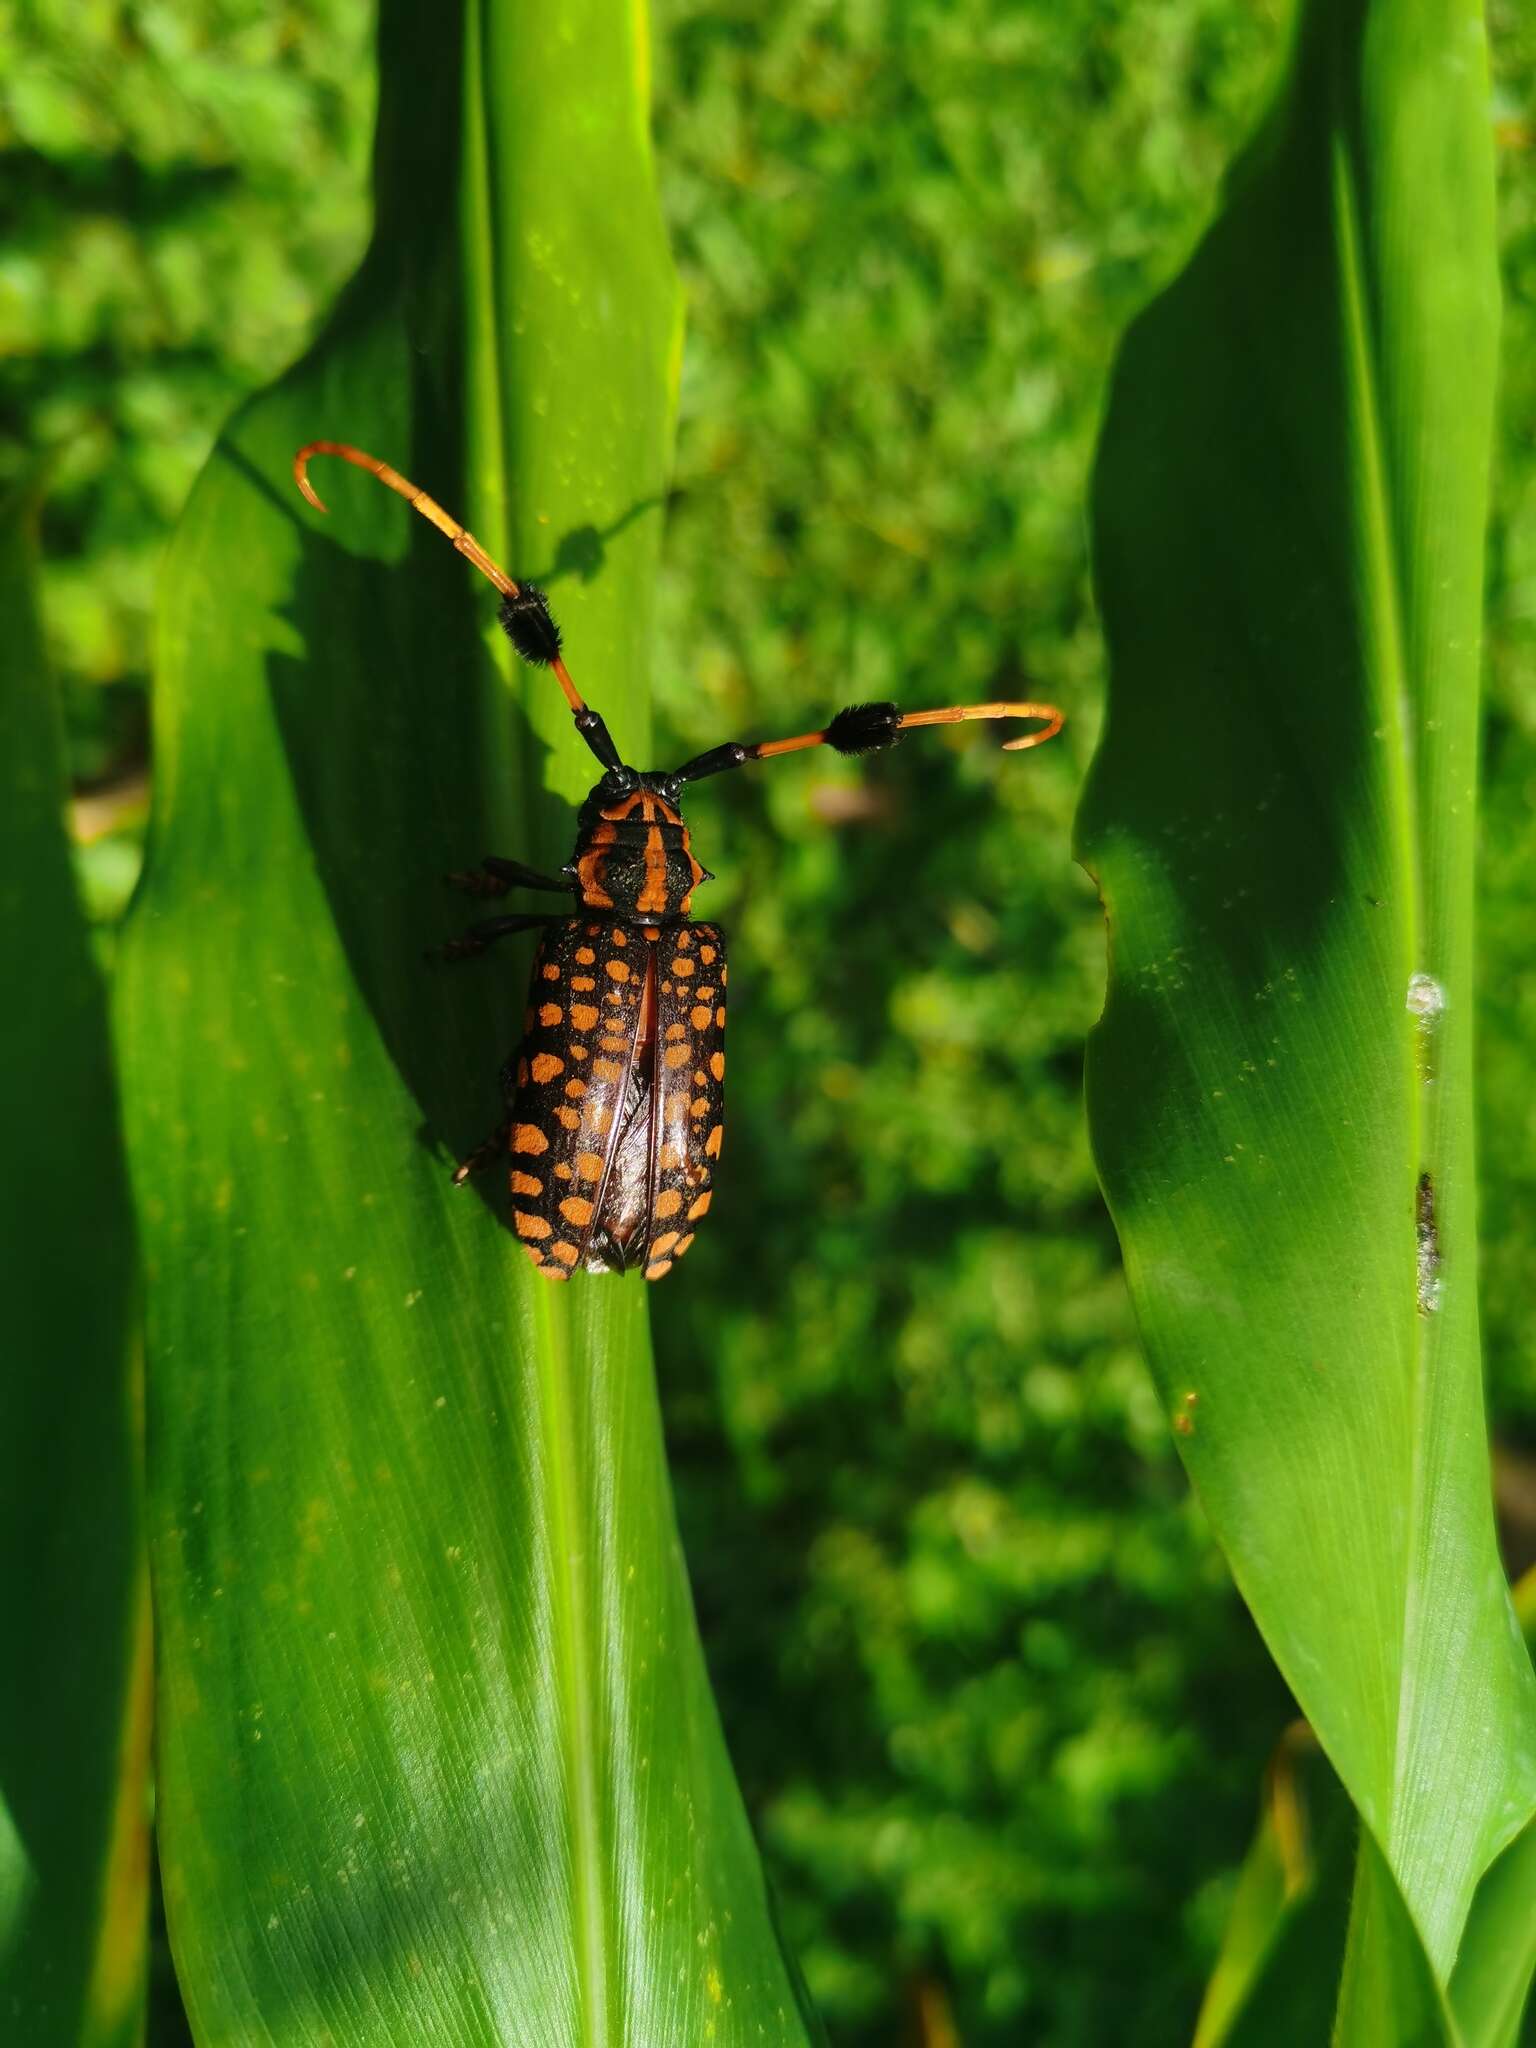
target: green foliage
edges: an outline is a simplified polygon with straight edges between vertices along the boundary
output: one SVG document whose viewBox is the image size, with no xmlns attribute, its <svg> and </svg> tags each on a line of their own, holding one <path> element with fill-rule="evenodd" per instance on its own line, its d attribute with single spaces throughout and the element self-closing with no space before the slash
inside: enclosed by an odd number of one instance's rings
<svg viewBox="0 0 1536 2048">
<path fill-rule="evenodd" d="M 354 471 L 324 480 L 337 517 L 323 528 L 292 490 L 292 449 L 328 427 L 390 451 L 464 509 L 499 556 L 555 551 L 599 508 L 608 532 L 601 568 L 563 618 L 575 668 L 610 678 L 620 743 L 644 751 L 645 657 L 676 336 L 675 299 L 641 113 L 644 47 L 624 0 L 547 14 L 466 8 L 462 34 L 401 0 L 384 13 L 378 239 L 318 347 L 232 423 L 196 487 L 163 573 L 154 826 L 147 871 L 120 951 L 120 1035 L 135 1187 L 144 1223 L 149 1369 L 149 1543 L 156 1595 L 158 1844 L 176 1969 L 199 2044 L 439 2041 L 807 2041 L 709 1691 L 673 1522 L 640 1284 L 555 1288 L 534 1274 L 488 1203 L 452 1191 L 446 1165 L 499 1111 L 494 1075 L 523 1003 L 519 973 L 427 974 L 416 941 L 452 925 L 438 877 L 491 845 L 530 853 L 529 814 L 561 818 L 592 774 L 557 690 L 523 670 L 513 691 L 488 592 L 428 525 Z M 574 163 L 562 111 L 580 97 L 585 125 Z"/>
<path fill-rule="evenodd" d="M 1529 935 L 1536 926 L 1536 552 L 1536 450 L 1529 425 L 1536 414 L 1536 130 L 1536 19 L 1528 8 L 1497 3 L 1490 10 L 1496 65 L 1494 112 L 1499 152 L 1504 264 L 1504 336 L 1499 381 L 1504 429 L 1496 465 L 1496 495 L 1490 543 L 1488 689 L 1478 906 L 1481 1235 L 1485 1278 L 1483 1318 L 1494 1413 L 1506 1423 L 1508 1449 L 1536 1450 L 1536 1349 L 1530 1341 L 1531 1216 L 1536 1215 L 1536 1106 L 1530 1085 L 1531 1047 L 1536 1040 L 1536 978 Z M 1536 1519 L 1511 1456 L 1503 1503 L 1514 1525 L 1515 1564 L 1521 1568 L 1536 1558 Z"/>
<path fill-rule="evenodd" d="M 1117 2039 L 1133 1994 L 1144 2041 L 1185 2039 L 1221 1914 L 1212 1878 L 1242 1851 L 1258 1767 L 1288 1711 L 1188 1503 L 1136 1349 L 1081 1127 L 1080 1043 L 1102 1000 L 1102 919 L 1066 855 L 1071 804 L 1094 737 L 1100 651 L 1086 581 L 1082 499 L 1101 389 L 1115 337 L 1206 206 L 1272 40 L 1265 24 L 1227 8 L 953 8 L 878 10 L 674 8 L 658 82 L 658 152 L 690 308 L 677 483 L 665 562 L 659 703 L 680 747 L 795 728 L 846 697 L 895 695 L 914 705 L 1016 690 L 1028 675 L 1073 714 L 1064 740 L 1032 757 L 1004 757 L 975 733 L 859 764 L 792 763 L 695 798 L 702 855 L 723 879 L 705 899 L 735 933 L 730 1168 L 684 1286 L 659 1289 L 653 1312 L 689 1559 L 729 1736 L 785 1894 L 786 1919 L 819 2005 L 840 2041 L 890 2041 L 903 1976 L 948 1982 L 967 2043 Z"/>
<path fill-rule="evenodd" d="M 103 991 L 74 889 L 63 822 L 64 752 L 32 594 L 31 492 L 16 492 L 0 512 L 0 958 L 26 969 L 12 978 L 0 1075 L 0 1128 L 6 1135 L 0 1225 L 7 1274 L 5 1368 L 0 1378 L 0 1606 L 6 1638 L 5 1681 L 0 1687 L 0 2008 L 8 2036 L 33 2048 L 130 2048 L 139 2037 L 143 1988 L 148 1827 L 148 1601 L 139 1543 L 138 1428 L 133 1302 L 133 1240 Z"/>
<path fill-rule="evenodd" d="M 0 269 L 5 347 L 0 373 L 0 484 L 14 480 L 44 450 L 55 463 L 43 530 L 47 558 L 42 592 L 51 653 L 66 696 L 76 773 L 90 780 L 124 771 L 141 744 L 153 573 L 167 533 L 220 424 L 238 398 L 292 357 L 310 333 L 318 301 L 356 257 L 368 224 L 362 169 L 373 99 L 367 0 L 203 0 L 174 7 L 120 0 L 61 10 L 47 0 L 19 0 L 0 32 L 0 156 L 11 206 Z"/>
</svg>

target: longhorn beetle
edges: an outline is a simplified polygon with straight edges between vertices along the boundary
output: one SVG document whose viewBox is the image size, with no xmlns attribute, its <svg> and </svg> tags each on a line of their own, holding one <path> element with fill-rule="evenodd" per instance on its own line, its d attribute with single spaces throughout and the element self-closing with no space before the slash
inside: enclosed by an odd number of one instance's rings
<svg viewBox="0 0 1536 2048">
<path fill-rule="evenodd" d="M 456 1185 L 501 1157 L 509 1160 L 513 1228 L 542 1275 L 563 1281 L 575 1270 L 624 1272 L 637 1265 L 657 1280 L 683 1255 L 707 1209 L 722 1141 L 726 951 L 720 926 L 691 920 L 692 892 L 710 877 L 694 857 L 679 801 L 686 785 L 742 765 L 825 744 L 852 756 L 890 747 L 911 727 L 1016 717 L 1045 721 L 1041 729 L 1006 743 L 1010 751 L 1038 746 L 1060 731 L 1064 715 L 1048 703 L 1000 702 L 904 713 L 893 703 L 856 704 L 839 711 L 824 729 L 773 741 L 717 745 L 670 771 L 638 771 L 623 763 L 601 716 L 584 702 L 562 661 L 562 638 L 540 589 L 508 577 L 458 521 L 391 467 L 349 444 L 318 440 L 294 455 L 294 480 L 311 505 L 326 511 L 305 473 L 313 455 L 335 456 L 371 474 L 429 519 L 500 592 L 499 621 L 523 661 L 552 671 L 603 774 L 580 808 L 574 853 L 559 879 L 495 855 L 446 880 L 472 895 L 491 899 L 521 888 L 575 897 L 571 914 L 510 914 L 482 920 L 440 950 L 446 960 L 473 957 L 506 935 L 540 926 L 520 1048 L 502 1072 L 507 1119 L 455 1170 Z"/>
</svg>

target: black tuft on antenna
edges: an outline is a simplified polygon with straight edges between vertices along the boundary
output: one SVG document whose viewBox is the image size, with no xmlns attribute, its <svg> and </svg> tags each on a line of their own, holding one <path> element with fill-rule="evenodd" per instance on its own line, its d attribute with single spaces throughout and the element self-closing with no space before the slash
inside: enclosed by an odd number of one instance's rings
<svg viewBox="0 0 1536 2048">
<path fill-rule="evenodd" d="M 549 610 L 545 593 L 535 585 L 523 582 L 515 596 L 504 596 L 498 609 L 499 621 L 522 659 L 533 666 L 549 666 L 560 656 L 562 644 L 560 631 Z"/>
<path fill-rule="evenodd" d="M 901 735 L 901 712 L 895 703 L 881 702 L 852 705 L 838 712 L 826 729 L 825 742 L 844 755 L 861 755 L 894 745 Z"/>
</svg>

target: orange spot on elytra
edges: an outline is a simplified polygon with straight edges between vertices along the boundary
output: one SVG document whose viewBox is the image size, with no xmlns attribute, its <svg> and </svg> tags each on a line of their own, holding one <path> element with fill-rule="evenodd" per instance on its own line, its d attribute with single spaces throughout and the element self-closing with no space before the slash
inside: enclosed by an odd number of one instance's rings
<svg viewBox="0 0 1536 2048">
<path fill-rule="evenodd" d="M 565 1094 L 572 1099 L 579 1099 L 587 1093 L 587 1084 L 579 1078 L 572 1077 L 565 1085 Z"/>
<path fill-rule="evenodd" d="M 546 962 L 542 968 L 542 977 L 549 981 L 558 981 L 561 971 L 559 965 L 554 962 Z"/>
<path fill-rule="evenodd" d="M 601 1177 L 603 1167 L 603 1159 L 598 1153 L 588 1150 L 577 1154 L 576 1162 L 577 1168 L 583 1178 L 593 1183 Z"/>
<path fill-rule="evenodd" d="M 701 961 L 706 965 L 713 964 L 717 956 L 717 949 L 711 945 L 706 945 L 701 948 L 700 955 Z"/>
<path fill-rule="evenodd" d="M 710 1105 L 705 1097 L 697 1097 L 689 1104 L 689 1114 L 691 1119 L 699 1119 L 708 1113 Z"/>
<path fill-rule="evenodd" d="M 658 1194 L 654 1206 L 654 1214 L 660 1218 L 666 1218 L 676 1214 L 681 1207 L 682 1197 L 678 1190 L 672 1189 Z"/>
<path fill-rule="evenodd" d="M 707 1004 L 698 1004 L 690 1011 L 690 1021 L 696 1030 L 703 1030 L 708 1026 L 711 1014 Z"/>
<path fill-rule="evenodd" d="M 605 1081 L 616 1081 L 621 1078 L 622 1070 L 618 1063 L 611 1059 L 599 1058 L 593 1061 L 592 1071 L 595 1078 Z"/>
<path fill-rule="evenodd" d="M 665 1064 L 670 1068 L 676 1069 L 687 1064 L 691 1056 L 691 1047 L 686 1043 L 670 1045 L 665 1054 Z"/>
<path fill-rule="evenodd" d="M 571 986 L 574 991 L 587 992 L 593 990 L 596 985 L 595 980 L 589 976 L 573 976 Z"/>
<path fill-rule="evenodd" d="M 711 1158 L 717 1158 L 720 1154 L 723 1138 L 723 1126 L 717 1123 L 710 1132 L 704 1148 L 707 1156 Z"/>
<path fill-rule="evenodd" d="M 579 1248 L 565 1241 L 558 1241 L 549 1247 L 551 1257 L 559 1260 L 568 1267 L 574 1267 L 579 1256 Z"/>
<path fill-rule="evenodd" d="M 722 1005 L 716 1008 L 715 1014 L 717 1027 L 723 1030 L 726 1022 L 726 1008 Z"/>
<path fill-rule="evenodd" d="M 628 934 L 621 928 L 615 927 L 611 935 L 613 944 L 617 947 L 622 948 L 628 944 Z"/>
<path fill-rule="evenodd" d="M 611 979 L 621 983 L 628 980 L 631 971 L 626 961 L 610 959 L 606 964 L 606 972 Z"/>
<path fill-rule="evenodd" d="M 521 1238 L 543 1239 L 551 1236 L 551 1225 L 541 1217 L 522 1211 L 514 1211 L 513 1216 L 515 1230 Z"/>
<path fill-rule="evenodd" d="M 593 1213 L 593 1203 L 583 1196 L 572 1195 L 562 1200 L 559 1205 L 560 1213 L 570 1222 L 579 1228 L 585 1228 L 591 1221 Z"/>
<path fill-rule="evenodd" d="M 686 1027 L 679 1021 L 668 1026 L 665 1033 L 665 1037 L 668 1042 L 673 1042 L 684 1039 L 687 1035 Z"/>
<path fill-rule="evenodd" d="M 696 1220 L 708 1213 L 712 1200 L 712 1191 L 707 1190 L 696 1198 L 689 1208 L 687 1214 L 690 1221 Z"/>
<path fill-rule="evenodd" d="M 563 1013 L 560 1006 L 554 1003 L 546 1003 L 539 1008 L 538 1018 L 541 1025 L 547 1028 L 558 1026 L 562 1020 Z"/>
<path fill-rule="evenodd" d="M 564 1071 L 564 1060 L 552 1054 L 543 1053 L 535 1056 L 531 1063 L 530 1070 L 534 1081 L 541 1084 L 551 1081 Z"/>
<path fill-rule="evenodd" d="M 678 1241 L 679 1232 L 671 1231 L 665 1233 L 654 1241 L 650 1248 L 650 1256 L 651 1260 L 665 1257 Z"/>
<path fill-rule="evenodd" d="M 579 964 L 590 965 L 594 963 L 596 956 L 592 947 L 584 946 L 576 950 L 574 957 Z"/>
<path fill-rule="evenodd" d="M 572 1131 L 578 1128 L 581 1120 L 578 1111 L 559 1104 L 555 1110 L 555 1115 L 566 1130 Z"/>
<path fill-rule="evenodd" d="M 589 1004 L 572 1004 L 570 1012 L 571 1023 L 578 1030 L 590 1030 L 597 1024 L 599 1014 L 598 1010 Z"/>
<path fill-rule="evenodd" d="M 717 1050 L 711 1057 L 709 1065 L 711 1073 L 716 1082 L 722 1081 L 725 1069 L 725 1061 L 723 1053 Z"/>
<path fill-rule="evenodd" d="M 548 1149 L 548 1140 L 543 1131 L 534 1125 L 522 1123 L 515 1125 L 512 1134 L 511 1150 L 517 1153 L 530 1154 L 542 1153 Z"/>
<path fill-rule="evenodd" d="M 695 964 L 689 959 L 680 956 L 673 959 L 671 964 L 672 972 L 680 978 L 687 979 L 695 974 Z"/>
<path fill-rule="evenodd" d="M 515 1194 L 522 1194 L 536 1197 L 543 1193 L 543 1183 L 538 1179 L 520 1170 L 513 1169 L 510 1178 L 511 1191 Z"/>
</svg>

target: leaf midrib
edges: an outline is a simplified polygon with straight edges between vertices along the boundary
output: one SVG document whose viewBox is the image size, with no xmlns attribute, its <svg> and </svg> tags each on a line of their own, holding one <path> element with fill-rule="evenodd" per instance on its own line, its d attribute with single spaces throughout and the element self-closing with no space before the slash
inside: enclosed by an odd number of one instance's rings
<svg viewBox="0 0 1536 2048">
<path fill-rule="evenodd" d="M 1406 879 L 1402 915 L 1407 961 L 1423 960 L 1426 906 L 1415 792 L 1403 598 L 1395 553 L 1374 338 L 1371 327 L 1358 200 L 1338 79 L 1334 83 L 1331 138 L 1333 202 L 1340 265 L 1349 417 L 1357 437 L 1356 504 L 1367 605 L 1367 670 L 1381 725 L 1388 736 L 1385 754 L 1389 818 L 1397 872 Z M 1415 1663 L 1409 1647 L 1417 1632 L 1418 1574 L 1412 1553 L 1405 1561 L 1400 1622 L 1398 1696 L 1392 1731 L 1385 1855 L 1398 1832 L 1402 1742 Z M 1425 1498 L 1428 1331 L 1413 1294 L 1410 1299 L 1412 1367 L 1410 1482 L 1406 1524 L 1413 1553 L 1417 1551 Z M 1424 1108 L 1409 1033 L 1404 1022 L 1402 1059 L 1413 1175 L 1424 1169 Z M 1413 1189 L 1404 1189 L 1404 1216 L 1412 1215 Z"/>
<path fill-rule="evenodd" d="M 575 1900 L 574 1933 L 579 2039 L 590 2048 L 604 2048 L 609 2038 L 608 1919 L 602 1877 L 602 1835 L 585 1551 L 582 1540 L 582 1487 L 573 1404 L 572 1358 L 565 1302 L 554 1300 L 549 1283 L 540 1281 L 535 1294 L 537 1417 L 551 1516 L 548 1543 L 555 1692 L 570 1817 L 570 1868 Z M 470 432 L 486 434 L 499 456 L 495 473 L 501 499 L 484 523 L 501 558 L 508 552 L 513 458 L 499 375 L 503 354 L 496 191 L 483 7 L 468 9 L 465 60 L 468 273 L 472 283 L 467 332 Z M 529 785 L 526 754 L 520 765 L 525 794 Z"/>
</svg>

